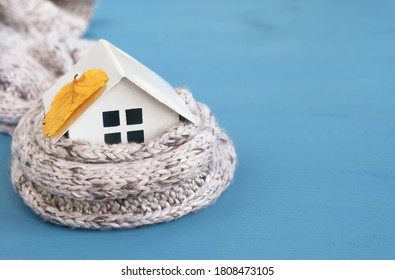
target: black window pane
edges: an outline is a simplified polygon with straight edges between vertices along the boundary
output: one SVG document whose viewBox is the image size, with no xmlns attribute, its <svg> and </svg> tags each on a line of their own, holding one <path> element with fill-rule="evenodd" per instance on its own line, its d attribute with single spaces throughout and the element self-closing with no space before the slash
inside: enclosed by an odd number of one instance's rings
<svg viewBox="0 0 395 280">
<path fill-rule="evenodd" d="M 144 131 L 142 130 L 139 130 L 135 131 L 129 131 L 127 132 L 127 136 L 128 142 L 132 142 L 143 143 L 144 141 Z"/>
<path fill-rule="evenodd" d="M 109 133 L 104 135 L 105 143 L 110 144 L 116 144 L 121 143 L 121 133 Z"/>
<path fill-rule="evenodd" d="M 139 124 L 143 123 L 142 116 L 142 109 L 140 108 L 136 108 L 138 109 L 131 109 L 125 110 L 126 112 L 127 125 L 130 125 Z"/>
<path fill-rule="evenodd" d="M 107 111 L 102 113 L 103 115 L 103 126 L 106 127 L 110 127 L 119 126 L 120 124 L 119 111 Z"/>
</svg>

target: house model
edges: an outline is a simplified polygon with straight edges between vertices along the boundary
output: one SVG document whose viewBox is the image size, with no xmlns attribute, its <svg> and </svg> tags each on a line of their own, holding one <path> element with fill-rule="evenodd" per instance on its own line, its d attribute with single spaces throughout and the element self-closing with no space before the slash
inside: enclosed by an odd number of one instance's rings
<svg viewBox="0 0 395 280">
<path fill-rule="evenodd" d="M 185 103 L 165 80 L 130 56 L 105 40 L 101 40 L 93 46 L 91 50 L 64 75 L 57 80 L 54 85 L 47 90 L 42 97 L 45 114 L 49 111 L 54 97 L 64 85 L 72 81 L 76 75 L 80 75 L 89 69 L 95 68 L 104 70 L 108 76 L 108 81 L 106 85 L 76 109 L 59 131 L 51 138 L 53 143 L 57 141 L 66 133 L 70 139 L 80 139 L 95 143 L 105 143 L 110 144 L 134 142 L 144 142 L 158 137 L 171 127 L 177 124 L 183 118 L 191 122 L 195 123 L 194 117 Z"/>
</svg>

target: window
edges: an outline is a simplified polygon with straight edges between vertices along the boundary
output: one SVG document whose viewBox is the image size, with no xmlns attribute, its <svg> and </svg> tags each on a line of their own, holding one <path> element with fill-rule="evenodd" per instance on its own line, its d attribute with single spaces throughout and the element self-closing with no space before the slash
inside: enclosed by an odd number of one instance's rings
<svg viewBox="0 0 395 280">
<path fill-rule="evenodd" d="M 119 110 L 110 111 L 106 111 L 102 112 L 103 122 L 103 128 L 111 128 L 104 131 L 108 132 L 104 134 L 104 139 L 105 143 L 110 144 L 117 144 L 122 142 L 122 137 L 127 137 L 127 142 L 135 142 L 140 143 L 144 142 L 144 130 L 131 130 L 134 125 L 143 124 L 142 108 L 134 108 L 125 110 L 125 115 L 120 114 Z M 125 125 L 125 121 L 127 126 L 126 136 L 119 125 Z M 115 129 L 110 129 L 113 127 Z"/>
<path fill-rule="evenodd" d="M 120 121 L 119 112 L 118 110 L 114 111 L 107 111 L 102 113 L 103 115 L 103 126 L 106 127 L 113 127 L 118 126 L 120 125 Z"/>
<path fill-rule="evenodd" d="M 142 130 L 139 130 L 135 131 L 128 131 L 127 134 L 127 138 L 128 142 L 132 142 L 143 143 L 144 141 L 144 131 Z"/>
<path fill-rule="evenodd" d="M 110 144 L 116 144 L 121 143 L 121 133 L 119 132 L 115 133 L 111 133 L 105 134 L 104 133 L 105 143 Z"/>
<path fill-rule="evenodd" d="M 143 122 L 142 119 L 142 109 L 140 108 L 136 108 L 138 109 L 131 109 L 125 110 L 126 114 L 126 121 L 127 125 L 141 124 Z"/>
</svg>

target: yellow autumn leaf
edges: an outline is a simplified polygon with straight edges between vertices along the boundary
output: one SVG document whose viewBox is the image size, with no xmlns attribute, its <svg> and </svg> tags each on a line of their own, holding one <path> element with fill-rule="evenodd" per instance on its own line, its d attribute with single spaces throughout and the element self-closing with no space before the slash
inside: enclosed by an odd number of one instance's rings
<svg viewBox="0 0 395 280">
<path fill-rule="evenodd" d="M 74 77 L 73 81 L 65 85 L 55 96 L 50 109 L 44 118 L 43 125 L 44 134 L 48 136 L 53 136 L 79 106 L 84 103 L 87 99 L 104 86 L 108 80 L 107 73 L 100 69 L 89 69 L 79 78 Z"/>
</svg>

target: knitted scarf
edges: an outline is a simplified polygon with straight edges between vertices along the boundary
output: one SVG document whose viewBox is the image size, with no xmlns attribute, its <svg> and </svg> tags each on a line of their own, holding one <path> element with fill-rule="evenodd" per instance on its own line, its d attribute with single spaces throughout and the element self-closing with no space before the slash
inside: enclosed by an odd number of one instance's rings
<svg viewBox="0 0 395 280">
<path fill-rule="evenodd" d="M 72 227 L 99 229 L 116 228 L 129 228 L 161 222 L 169 221 L 200 209 L 214 202 L 230 183 L 233 177 L 236 161 L 234 146 L 227 136 L 218 126 L 212 113 L 206 105 L 196 102 L 187 89 L 176 89 L 198 121 L 196 125 L 187 121 L 173 127 L 160 137 L 142 144 L 135 143 L 110 145 L 102 144 L 95 144 L 63 138 L 54 144 L 42 132 L 43 109 L 40 102 L 22 118 L 14 133 L 13 140 L 12 180 L 15 188 L 25 201 L 37 214 L 47 220 Z"/>
<path fill-rule="evenodd" d="M 0 127 L 0 132 L 7 132 L 11 134 L 21 117 L 53 82 L 59 76 L 65 73 L 81 56 L 91 45 L 90 41 L 78 38 L 86 30 L 93 8 L 93 0 L 87 0 L 83 1 L 73 0 L 0 0 Z"/>
<path fill-rule="evenodd" d="M 78 38 L 86 28 L 92 9 L 92 1 L 62 0 L 0 0 L 0 35 L 7 40 L 0 40 L 0 131 L 13 133 L 11 178 L 15 189 L 29 207 L 45 220 L 70 227 L 95 229 L 128 228 L 173 220 L 212 204 L 228 186 L 233 178 L 236 162 L 234 146 L 228 137 L 219 127 L 212 113 L 206 105 L 196 102 L 188 90 L 179 88 L 177 92 L 197 119 L 196 125 L 186 121 L 172 127 L 161 136 L 145 143 L 113 144 L 96 144 L 63 138 L 54 144 L 43 135 L 42 124 L 44 111 L 40 97 L 56 78 L 66 72 L 90 46 L 91 42 Z"/>
</svg>

